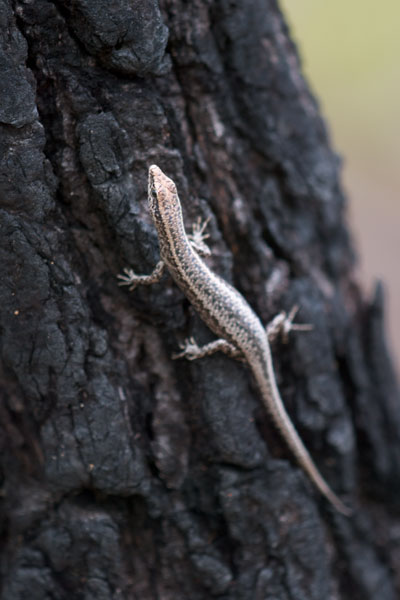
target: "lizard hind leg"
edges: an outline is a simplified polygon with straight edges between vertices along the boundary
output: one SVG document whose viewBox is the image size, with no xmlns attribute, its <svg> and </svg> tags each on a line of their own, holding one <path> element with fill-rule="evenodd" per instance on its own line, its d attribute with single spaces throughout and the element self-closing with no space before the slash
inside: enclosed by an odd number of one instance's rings
<svg viewBox="0 0 400 600">
<path fill-rule="evenodd" d="M 202 346 L 199 346 L 193 337 L 185 339 L 184 343 L 180 345 L 181 349 L 181 352 L 172 355 L 173 359 L 185 358 L 189 360 L 194 360 L 208 356 L 209 356 L 217 352 L 222 352 L 233 358 L 242 359 L 244 358 L 242 352 L 235 346 L 226 340 L 222 339 L 218 339 Z"/>
<path fill-rule="evenodd" d="M 129 286 L 129 291 L 133 291 L 138 285 L 151 285 L 155 283 L 159 282 L 164 272 L 165 267 L 165 263 L 163 261 L 159 261 L 151 274 L 147 275 L 137 275 L 132 269 L 128 268 L 123 268 L 123 274 L 118 274 L 117 277 L 120 281 L 118 283 L 119 286 Z"/>
<path fill-rule="evenodd" d="M 269 342 L 273 342 L 280 335 L 284 343 L 288 342 L 289 333 L 292 331 L 309 331 L 313 329 L 313 325 L 309 324 L 294 324 L 293 321 L 299 309 L 298 305 L 294 305 L 288 314 L 284 311 L 283 311 L 274 317 L 271 322 L 267 324 L 266 331 Z"/>
</svg>

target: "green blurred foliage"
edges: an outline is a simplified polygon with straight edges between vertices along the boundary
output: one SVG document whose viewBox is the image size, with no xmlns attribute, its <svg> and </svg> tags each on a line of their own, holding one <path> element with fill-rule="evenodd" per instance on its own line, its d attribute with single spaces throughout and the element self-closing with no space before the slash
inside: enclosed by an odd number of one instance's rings
<svg viewBox="0 0 400 600">
<path fill-rule="evenodd" d="M 392 154 L 400 149 L 399 105 L 400 101 L 400 2 L 393 0 L 347 2 L 343 0 L 330 1 L 312 0 L 281 0 L 295 40 L 298 44 L 303 61 L 304 70 L 323 106 L 323 110 L 331 124 L 336 144 L 354 147 L 361 152 L 368 152 L 368 142 L 378 145 L 374 152 L 388 154 L 387 159 L 392 161 Z"/>
</svg>

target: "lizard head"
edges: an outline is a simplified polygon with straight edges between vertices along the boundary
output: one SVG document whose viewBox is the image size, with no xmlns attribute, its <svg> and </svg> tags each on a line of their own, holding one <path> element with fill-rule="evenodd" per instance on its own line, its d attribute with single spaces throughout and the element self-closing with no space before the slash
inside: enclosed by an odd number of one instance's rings
<svg viewBox="0 0 400 600">
<path fill-rule="evenodd" d="M 181 211 L 176 187 L 173 181 L 164 174 L 159 167 L 154 164 L 149 167 L 148 190 L 149 207 L 155 224 L 166 223 L 172 218 L 179 216 Z"/>
</svg>

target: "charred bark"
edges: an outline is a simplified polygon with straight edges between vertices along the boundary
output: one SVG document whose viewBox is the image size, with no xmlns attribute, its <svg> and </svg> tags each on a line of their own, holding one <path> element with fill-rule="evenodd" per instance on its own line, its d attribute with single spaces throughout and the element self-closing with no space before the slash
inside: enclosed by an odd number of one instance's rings
<svg viewBox="0 0 400 600">
<path fill-rule="evenodd" d="M 135 0 L 5 1 L 1 3 L 0 170 L 1 285 L 0 292 L 1 367 L 2 595 L 3 600 L 58 598 L 135 599 L 341 599 L 393 600 L 399 592 L 400 413 L 396 383 L 385 347 L 381 288 L 369 299 L 361 292 L 355 272 L 356 261 L 345 219 L 345 200 L 339 183 L 340 161 L 331 148 L 318 106 L 301 74 L 298 56 L 275 0 L 228 1 Z M 314 324 L 313 332 L 293 335 L 289 344 L 273 347 L 280 392 L 296 426 L 330 486 L 355 506 L 350 520 L 333 512 L 314 490 L 274 430 L 245 367 L 226 357 L 214 356 L 192 364 L 169 358 L 185 335 L 194 335 L 202 343 L 213 338 L 168 277 L 161 284 L 129 294 L 117 286 L 116 274 L 129 264 L 140 273 L 149 273 L 158 259 L 158 244 L 146 203 L 147 167 L 154 162 L 176 181 L 188 226 L 199 216 L 210 217 L 211 267 L 241 290 L 264 322 L 296 303 L 301 306 L 300 321 Z"/>
</svg>

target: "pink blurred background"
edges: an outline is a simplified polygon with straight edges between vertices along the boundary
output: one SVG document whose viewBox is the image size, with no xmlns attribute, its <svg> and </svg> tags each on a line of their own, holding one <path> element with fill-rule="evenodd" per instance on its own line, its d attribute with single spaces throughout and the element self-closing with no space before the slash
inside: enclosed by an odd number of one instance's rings
<svg viewBox="0 0 400 600">
<path fill-rule="evenodd" d="M 370 295 L 376 278 L 384 281 L 386 294 L 387 336 L 398 376 L 400 372 L 400 169 L 399 161 L 400 145 L 400 3 L 396 0 L 352 2 L 341 0 L 326 3 L 320 0 L 281 0 L 294 39 L 301 54 L 303 69 L 320 104 L 322 112 L 329 126 L 333 145 L 344 161 L 342 179 L 349 200 L 348 217 L 359 258 L 359 276 L 366 293 Z"/>
</svg>

